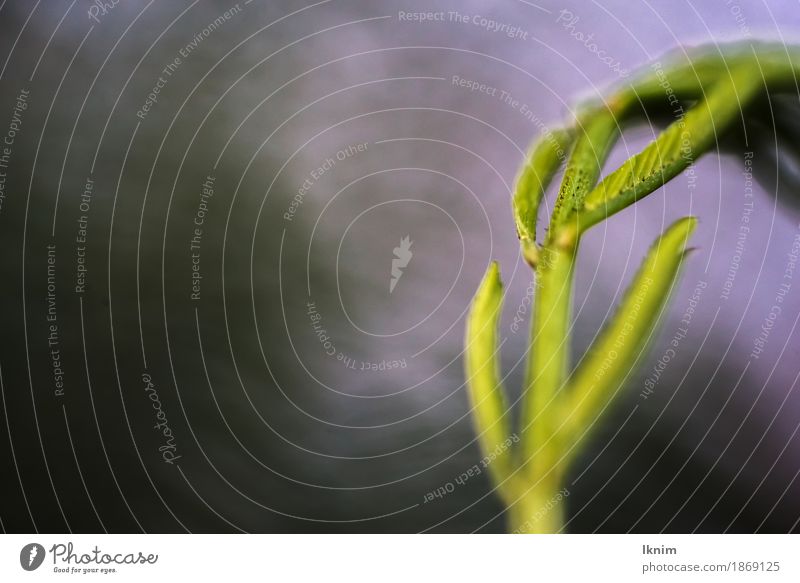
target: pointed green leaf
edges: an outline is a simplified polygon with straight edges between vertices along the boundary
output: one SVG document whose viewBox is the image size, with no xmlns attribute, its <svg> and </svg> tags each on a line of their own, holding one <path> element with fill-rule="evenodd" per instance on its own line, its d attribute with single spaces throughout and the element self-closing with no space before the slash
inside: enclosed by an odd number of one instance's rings
<svg viewBox="0 0 800 583">
<path fill-rule="evenodd" d="M 695 217 L 687 217 L 676 222 L 654 243 L 620 305 L 615 315 L 573 374 L 568 386 L 564 403 L 567 409 L 562 412 L 567 420 L 565 429 L 568 439 L 574 443 L 580 441 L 586 435 L 587 427 L 593 424 L 620 391 L 631 373 L 635 370 L 645 352 L 650 339 L 664 310 L 686 252 L 686 242 L 696 226 Z"/>
<path fill-rule="evenodd" d="M 703 46 L 686 52 L 683 47 L 664 56 L 650 65 L 645 71 L 634 77 L 628 85 L 621 87 L 609 101 L 631 99 L 640 103 L 641 108 L 633 107 L 626 111 L 626 119 L 647 112 L 648 116 L 656 111 L 665 109 L 677 117 L 688 101 L 702 100 L 714 84 L 742 66 L 750 68 L 755 76 L 762 77 L 771 90 L 786 91 L 796 94 L 796 79 L 800 69 L 800 51 L 793 47 L 777 43 L 754 43 L 748 40 L 725 45 Z"/>
<path fill-rule="evenodd" d="M 729 70 L 747 61 L 753 62 L 753 55 L 749 46 L 737 45 L 721 53 L 718 48 L 702 47 L 687 55 L 681 49 L 652 63 L 640 77 L 633 80 L 629 86 L 622 89 L 623 93 L 632 93 L 645 107 L 667 103 L 673 114 L 680 113 L 675 100 L 685 101 L 702 99 L 704 95 L 723 75 L 727 75 Z"/>
<path fill-rule="evenodd" d="M 604 163 L 620 132 L 617 117 L 619 112 L 603 106 L 582 116 L 582 121 L 577 129 L 577 134 L 571 154 L 566 166 L 561 184 L 551 217 L 549 238 L 568 217 L 582 206 L 585 196 L 596 184 Z"/>
<path fill-rule="evenodd" d="M 492 262 L 476 294 L 468 317 L 466 337 L 465 364 L 467 387 L 472 409 L 472 418 L 476 428 L 480 445 L 483 455 L 492 459 L 488 466 L 491 475 L 498 485 L 508 478 L 511 472 L 511 432 L 508 412 L 500 376 L 498 337 L 498 324 L 501 311 L 503 290 L 497 263 Z"/>
<path fill-rule="evenodd" d="M 618 169 L 610 174 L 591 192 L 587 195 L 572 227 L 573 231 L 565 231 L 561 236 L 569 243 L 577 237 L 575 231 L 582 232 L 652 192 L 687 168 L 690 164 L 714 145 L 717 137 L 741 116 L 741 112 L 763 88 L 764 82 L 758 70 L 752 62 L 745 62 L 720 79 L 708 92 L 705 99 L 694 107 L 681 119 L 674 122 L 641 152 L 628 160 Z"/>
</svg>

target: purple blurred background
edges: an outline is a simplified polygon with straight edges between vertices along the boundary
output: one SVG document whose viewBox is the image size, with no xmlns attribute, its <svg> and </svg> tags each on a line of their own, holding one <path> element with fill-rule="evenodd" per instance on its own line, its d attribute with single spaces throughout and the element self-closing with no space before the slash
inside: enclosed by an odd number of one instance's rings
<svg viewBox="0 0 800 583">
<path fill-rule="evenodd" d="M 0 301 L 3 408 L 0 454 L 4 475 L 0 519 L 6 532 L 104 531 L 503 531 L 503 510 L 484 474 L 457 485 L 454 480 L 480 460 L 469 417 L 461 360 L 465 312 L 489 260 L 499 260 L 506 287 L 502 359 L 512 402 L 518 398 L 527 343 L 529 270 L 520 257 L 508 200 L 515 175 L 531 140 L 566 121 L 578 102 L 596 98 L 666 52 L 747 39 L 793 43 L 800 28 L 798 4 L 793 2 L 404 2 L 122 2 L 109 8 L 82 1 L 0 3 L 0 134 L 16 123 L 0 215 L 4 281 Z M 766 146 L 723 135 L 723 155 L 708 154 L 687 174 L 590 232 L 582 244 L 576 294 L 575 355 L 583 352 L 611 312 L 652 240 L 674 219 L 690 213 L 700 217 L 693 252 L 649 358 L 601 427 L 568 481 L 568 531 L 739 532 L 797 530 L 800 517 L 800 397 L 798 393 L 800 288 L 790 277 L 800 233 L 792 160 L 775 163 L 775 126 L 790 127 L 790 118 L 766 119 Z M 611 157 L 606 173 L 653 139 L 659 129 L 640 124 L 627 130 Z M 56 304 L 63 393 L 55 386 L 47 284 Z M 393 251 L 407 236 L 412 254 L 391 292 Z M 766 320 L 769 331 L 762 353 L 752 353 Z M 426 494 L 451 484 L 452 492 L 425 503 Z M 55 245 L 54 273 L 48 273 L 48 245 Z M 79 264 L 87 268 L 84 288 L 77 292 Z M 81 217 L 86 217 L 86 243 L 77 241 Z M 24 111 L 15 106 L 22 91 L 29 93 Z M 432 12 L 424 22 L 409 15 Z"/>
</svg>

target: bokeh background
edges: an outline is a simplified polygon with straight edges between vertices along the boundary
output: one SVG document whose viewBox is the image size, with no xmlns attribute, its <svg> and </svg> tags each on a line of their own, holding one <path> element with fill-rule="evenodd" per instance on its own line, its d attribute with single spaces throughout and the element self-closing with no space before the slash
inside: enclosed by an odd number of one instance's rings
<svg viewBox="0 0 800 583">
<path fill-rule="evenodd" d="M 666 52 L 742 40 L 799 41 L 800 12 L 797 1 L 417 1 L 405 0 L 99 2 L 3 0 L 0 11 L 0 136 L 12 137 L 2 175 L 0 323 L 0 476 L 0 527 L 7 532 L 502 532 L 505 517 L 485 475 L 454 482 L 481 459 L 469 418 L 461 357 L 465 312 L 489 261 L 499 260 L 506 285 L 502 359 L 512 402 L 518 398 L 527 343 L 531 273 L 520 257 L 508 202 L 516 171 L 531 140 L 568 119 L 576 103 L 597 97 Z M 792 126 L 791 95 L 759 143 L 723 136 L 724 153 L 706 155 L 694 169 L 587 235 L 581 253 L 576 295 L 575 355 L 581 354 L 613 308 L 651 241 L 673 220 L 690 212 L 701 217 L 692 255 L 651 355 L 611 415 L 606 416 L 567 482 L 570 532 L 784 532 L 798 530 L 800 503 L 799 284 L 784 277 L 800 235 L 791 140 L 774 136 Z M 630 127 L 612 155 L 610 168 L 644 146 L 659 129 Z M 784 284 L 790 283 L 759 359 L 750 354 Z M 392 254 L 407 236 L 413 255 L 390 293 Z M 690 306 L 696 310 L 675 354 L 666 352 Z M 401 13 L 444 12 L 444 20 L 409 21 Z M 450 484 L 453 490 L 426 503 L 426 495 Z"/>
</svg>

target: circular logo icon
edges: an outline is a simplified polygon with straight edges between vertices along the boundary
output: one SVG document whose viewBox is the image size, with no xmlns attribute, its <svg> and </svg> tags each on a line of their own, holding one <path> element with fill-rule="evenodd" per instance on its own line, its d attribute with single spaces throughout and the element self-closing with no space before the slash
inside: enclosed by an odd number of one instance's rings
<svg viewBox="0 0 800 583">
<path fill-rule="evenodd" d="M 32 571 L 41 566 L 45 558 L 45 550 L 43 546 L 37 543 L 29 543 L 23 547 L 20 553 L 20 563 L 23 569 L 27 571 Z"/>
</svg>

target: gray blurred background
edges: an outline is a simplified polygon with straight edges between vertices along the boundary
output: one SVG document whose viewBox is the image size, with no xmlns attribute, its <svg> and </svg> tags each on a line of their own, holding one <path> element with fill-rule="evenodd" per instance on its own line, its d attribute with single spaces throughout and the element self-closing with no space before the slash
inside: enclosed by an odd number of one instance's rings
<svg viewBox="0 0 800 583">
<path fill-rule="evenodd" d="M 520 258 L 509 205 L 510 188 L 527 146 L 538 135 L 561 124 L 580 100 L 597 97 L 667 51 L 744 39 L 798 40 L 800 12 L 796 1 L 617 2 L 483 1 L 163 2 L 7 1 L 0 3 L 0 135 L 11 139 L 0 211 L 3 281 L 0 291 L 2 404 L 0 525 L 7 532 L 229 532 L 502 532 L 504 512 L 484 474 L 455 485 L 455 480 L 481 459 L 470 424 L 461 360 L 465 312 L 489 260 L 499 260 L 506 287 L 502 360 L 512 402 L 518 398 L 527 343 L 529 270 Z M 724 136 L 724 154 L 704 156 L 695 169 L 588 234 L 582 247 L 576 293 L 575 354 L 580 356 L 612 310 L 653 238 L 674 219 L 692 212 L 700 217 L 693 253 L 651 355 L 612 414 L 606 417 L 566 486 L 569 532 L 787 532 L 800 521 L 800 395 L 797 390 L 800 287 L 786 275 L 800 246 L 796 190 L 775 161 L 775 126 L 787 128 L 792 119 L 779 117 L 758 144 Z M 608 164 L 612 168 L 652 140 L 657 129 L 639 125 L 627 131 Z M 393 252 L 407 236 L 413 255 L 390 293 Z M 685 337 L 669 352 L 689 307 L 695 309 Z M 770 333 L 760 357 L 750 356 L 766 320 Z M 441 11 L 443 20 L 411 21 L 405 13 Z M 425 503 L 426 494 L 450 484 L 453 492 Z"/>
</svg>

